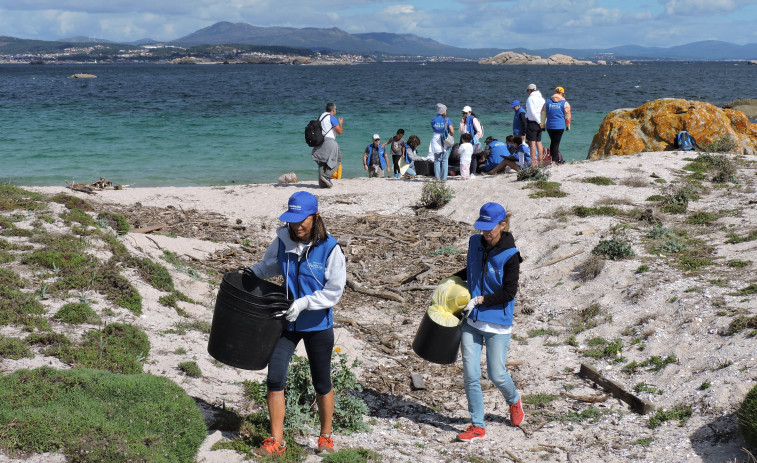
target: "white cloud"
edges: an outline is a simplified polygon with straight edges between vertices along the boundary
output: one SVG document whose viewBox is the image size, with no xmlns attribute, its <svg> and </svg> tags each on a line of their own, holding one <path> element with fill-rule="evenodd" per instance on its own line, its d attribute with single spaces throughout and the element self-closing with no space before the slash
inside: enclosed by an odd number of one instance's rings
<svg viewBox="0 0 757 463">
<path fill-rule="evenodd" d="M 725 14 L 736 10 L 744 6 L 757 3 L 753 0 L 662 0 L 666 14 L 672 16 L 699 16 L 711 14 Z"/>
<path fill-rule="evenodd" d="M 384 13 L 390 15 L 411 15 L 416 13 L 416 8 L 412 5 L 391 5 L 384 9 Z"/>
</svg>

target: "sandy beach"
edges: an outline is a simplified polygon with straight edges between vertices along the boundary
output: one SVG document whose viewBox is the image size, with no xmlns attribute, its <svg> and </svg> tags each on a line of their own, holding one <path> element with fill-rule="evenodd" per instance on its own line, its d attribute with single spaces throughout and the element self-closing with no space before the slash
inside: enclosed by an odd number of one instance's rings
<svg viewBox="0 0 757 463">
<path fill-rule="evenodd" d="M 121 239 L 134 254 L 159 260 L 166 249 L 201 269 L 223 270 L 256 262 L 272 239 L 290 194 L 302 189 L 317 195 L 326 226 L 342 244 L 348 260 L 348 275 L 361 286 L 396 293 L 401 299 L 378 298 L 349 289 L 335 310 L 337 346 L 350 357 L 359 359 L 358 379 L 364 386 L 372 432 L 334 436 L 337 448 L 361 447 L 377 451 L 385 461 L 410 462 L 470 461 L 677 462 L 749 461 L 734 413 L 757 380 L 754 329 L 728 334 L 735 318 L 757 316 L 757 272 L 757 240 L 735 240 L 757 231 L 757 164 L 753 157 L 723 155 L 737 166 L 738 183 L 714 184 L 709 177 L 695 181 L 698 194 L 683 213 L 666 213 L 650 196 L 663 195 L 690 181 L 691 172 L 683 169 L 697 154 L 678 152 L 651 152 L 594 161 L 576 162 L 549 168 L 549 182 L 557 182 L 564 197 L 539 197 L 533 182 L 517 181 L 515 173 L 446 182 L 455 195 L 442 209 L 431 211 L 418 207 L 422 189 L 431 179 L 337 179 L 332 189 L 319 189 L 316 182 L 173 188 L 135 188 L 102 191 L 89 195 L 59 187 L 28 188 L 48 195 L 66 191 L 103 209 L 125 213 L 134 229 L 162 222 L 179 227 L 164 234 L 129 233 Z M 510 426 L 506 404 L 496 388 L 486 389 L 487 439 L 469 444 L 453 442 L 456 433 L 467 427 L 469 416 L 463 390 L 461 360 L 450 366 L 432 365 L 413 354 L 411 344 L 431 291 L 402 289 L 401 275 L 421 275 L 412 285 L 431 285 L 464 266 L 465 247 L 480 206 L 487 201 L 500 202 L 512 215 L 512 231 L 523 258 L 514 327 L 508 360 L 522 363 L 509 369 L 524 400 L 526 418 L 521 428 Z M 136 324 L 148 334 L 152 348 L 143 370 L 172 379 L 193 396 L 210 405 L 231 407 L 245 414 L 259 407 L 244 400 L 241 381 L 264 379 L 265 371 L 244 371 L 220 364 L 207 355 L 207 335 L 196 331 L 167 335 L 163 332 L 181 319 L 174 309 L 158 304 L 161 292 L 127 274 L 142 295 L 145 309 L 139 318 L 122 309 L 113 309 L 113 319 Z M 684 405 L 693 412 L 687 421 L 670 420 L 652 430 L 649 415 L 634 413 L 625 403 L 578 374 L 582 362 L 591 365 L 608 378 L 661 411 Z M 194 319 L 211 321 L 218 278 L 194 278 L 178 268 L 170 269 L 179 289 L 199 303 L 180 305 Z M 606 260 L 595 278 L 585 278 L 585 267 L 598 243 L 618 236 L 630 243 L 635 255 L 621 260 Z M 649 235 L 655 223 L 681 232 L 688 247 L 699 251 L 697 265 L 687 266 L 681 254 L 666 253 Z M 246 460 L 236 452 L 209 450 L 212 444 L 231 435 L 211 431 L 196 461 L 233 463 Z M 38 354 L 32 359 L 0 360 L 2 372 L 48 365 L 66 368 L 59 360 Z M 597 339 L 622 342 L 616 355 L 594 358 L 589 355 Z M 196 360 L 204 376 L 190 379 L 175 367 L 182 360 Z M 410 387 L 410 373 L 422 373 L 427 389 L 418 391 Z M 614 208 L 614 212 L 581 214 L 574 206 Z M 317 436 L 306 434 L 297 443 L 313 448 Z M 705 225 L 691 217 L 704 211 L 714 215 Z M 61 456 L 47 455 L 26 461 L 64 461 Z M 19 328 L 1 327 L 3 335 L 21 335 Z M 65 301 L 49 300 L 44 302 L 52 312 Z M 609 185 L 586 182 L 593 178 L 609 179 Z M 653 359 L 672 359 L 657 370 Z M 437 252 L 447 245 L 462 253 Z M 175 354 L 177 344 L 186 348 L 187 354 Z M 97 308 L 109 307 L 108 301 L 100 300 Z M 312 454 L 306 461 L 320 461 Z"/>
</svg>

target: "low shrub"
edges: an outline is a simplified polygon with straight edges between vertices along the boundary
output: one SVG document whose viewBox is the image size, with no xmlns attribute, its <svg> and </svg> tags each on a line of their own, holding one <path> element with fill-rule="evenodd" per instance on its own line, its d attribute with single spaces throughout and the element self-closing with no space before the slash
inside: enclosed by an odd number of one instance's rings
<svg viewBox="0 0 757 463">
<path fill-rule="evenodd" d="M 187 362 L 182 362 L 178 364 L 177 368 L 188 376 L 190 377 L 197 378 L 202 377 L 202 373 L 199 367 L 196 362 L 192 361 L 185 361 Z"/>
<path fill-rule="evenodd" d="M 16 360 L 27 357 L 33 357 L 33 355 L 29 348 L 28 344 L 22 340 L 14 337 L 7 337 L 0 334 L 0 357 Z"/>
<path fill-rule="evenodd" d="M 622 215 L 622 212 L 618 209 L 612 206 L 587 207 L 585 206 L 574 206 L 572 210 L 575 215 L 583 218 L 591 216 L 611 216 L 613 217 Z"/>
<path fill-rule="evenodd" d="M 550 173 L 547 171 L 537 166 L 529 166 L 528 168 L 522 169 L 517 172 L 516 179 L 518 181 L 546 181 L 549 179 Z"/>
<path fill-rule="evenodd" d="M 135 326 L 119 323 L 114 323 L 107 326 L 102 330 L 91 330 L 84 335 L 81 345 L 68 345 L 52 349 L 47 353 L 58 357 L 65 362 L 80 367 L 101 369 L 124 374 L 142 373 L 142 363 L 149 353 L 150 344 L 146 334 Z"/>
<path fill-rule="evenodd" d="M 608 240 L 601 240 L 596 247 L 592 250 L 592 254 L 604 257 L 604 258 L 612 260 L 621 260 L 626 258 L 635 256 L 636 255 L 628 241 L 623 238 L 615 237 Z"/>
<path fill-rule="evenodd" d="M 737 141 L 733 139 L 730 135 L 723 135 L 716 139 L 711 142 L 703 144 L 701 147 L 702 150 L 709 153 L 737 153 L 740 151 L 739 146 Z"/>
<path fill-rule="evenodd" d="M 94 310 L 86 303 L 78 302 L 80 303 L 68 303 L 63 306 L 56 312 L 55 317 L 63 322 L 77 325 L 79 324 L 86 323 L 95 324 L 100 323 L 100 318 Z"/>
<path fill-rule="evenodd" d="M 324 456 L 321 461 L 324 463 L 380 463 L 382 460 L 379 454 L 374 451 L 362 448 L 354 448 L 352 449 L 342 449 L 331 454 Z"/>
<path fill-rule="evenodd" d="M 603 269 L 605 264 L 605 260 L 599 256 L 592 254 L 576 267 L 577 277 L 580 281 L 585 282 L 593 280 L 600 274 Z"/>
<path fill-rule="evenodd" d="M 605 186 L 615 185 L 615 182 L 609 178 L 601 176 L 593 176 L 595 177 L 590 177 L 582 180 L 583 183 L 588 183 L 596 185 Z"/>
<path fill-rule="evenodd" d="M 133 256 L 127 258 L 125 263 L 130 267 L 135 268 L 142 278 L 153 287 L 159 290 L 169 292 L 174 290 L 174 283 L 172 277 L 166 268 L 148 258 L 141 258 Z"/>
<path fill-rule="evenodd" d="M 447 186 L 446 182 L 440 180 L 436 180 L 423 185 L 420 202 L 421 206 L 428 209 L 439 209 L 448 203 L 454 196 L 452 188 Z"/>
<path fill-rule="evenodd" d="M 748 392 L 737 413 L 739 427 L 740 431 L 748 445 L 750 445 L 753 449 L 757 449 L 757 385 Z"/>
<path fill-rule="evenodd" d="M 660 408 L 655 415 L 650 418 L 648 425 L 650 428 L 655 429 L 665 422 L 672 420 L 678 420 L 680 426 L 684 425 L 692 415 L 692 411 L 691 407 L 679 405 L 675 405 L 672 410 L 666 411 Z"/>
<path fill-rule="evenodd" d="M 130 229 L 130 226 L 125 216 L 119 213 L 105 212 L 105 211 L 98 214 L 97 219 L 104 222 L 114 230 L 120 235 L 128 233 Z"/>
</svg>

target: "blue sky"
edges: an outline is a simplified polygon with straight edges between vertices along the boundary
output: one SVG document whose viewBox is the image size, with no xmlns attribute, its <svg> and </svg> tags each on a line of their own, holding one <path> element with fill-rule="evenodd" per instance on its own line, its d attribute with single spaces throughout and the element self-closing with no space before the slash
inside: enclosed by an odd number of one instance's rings
<svg viewBox="0 0 757 463">
<path fill-rule="evenodd" d="M 651 0 L 638 2 L 630 0 L 424 0 L 418 1 L 356 0 L 0 0 L 0 35 L 32 39 L 53 40 L 76 36 L 83 36 L 128 42 L 146 38 L 164 41 L 175 39 L 220 21 L 242 22 L 258 26 L 337 27 L 351 33 L 370 32 L 411 33 L 450 45 L 468 48 L 491 47 L 505 50 L 518 47 L 535 49 L 551 47 L 580 48 L 597 48 L 631 44 L 667 47 L 703 40 L 720 40 L 740 44 L 757 43 L 757 0 Z"/>
</svg>

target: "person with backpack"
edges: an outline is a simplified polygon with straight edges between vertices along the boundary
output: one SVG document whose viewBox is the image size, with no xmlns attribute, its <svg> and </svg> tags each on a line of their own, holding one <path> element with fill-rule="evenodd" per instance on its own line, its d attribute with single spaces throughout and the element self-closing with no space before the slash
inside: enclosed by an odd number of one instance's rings
<svg viewBox="0 0 757 463">
<path fill-rule="evenodd" d="M 467 133 L 471 134 L 472 138 L 471 144 L 474 148 L 474 152 L 479 152 L 483 149 L 480 142 L 484 135 L 483 127 L 480 121 L 472 110 L 471 106 L 465 106 L 462 110 L 462 119 L 460 125 L 460 135 Z M 461 142 L 462 144 L 462 137 Z"/>
<path fill-rule="evenodd" d="M 438 180 L 446 180 L 448 173 L 448 159 L 449 153 L 448 149 L 453 143 L 445 146 L 443 136 L 450 135 L 454 138 L 454 130 L 451 122 L 447 115 L 447 107 L 443 104 L 437 103 L 436 107 L 437 111 L 437 115 L 432 119 L 431 124 L 433 135 L 429 147 L 429 154 L 433 155 L 434 163 L 434 177 Z"/>
<path fill-rule="evenodd" d="M 385 145 L 380 145 L 380 136 L 377 134 L 373 134 L 373 142 L 367 146 L 364 152 L 363 161 L 364 169 L 369 171 L 369 177 L 379 177 L 379 173 L 383 176 L 384 168 L 389 176 L 389 166 L 388 157 L 385 150 Z"/>
<path fill-rule="evenodd" d="M 553 96 L 545 102 L 542 111 L 546 114 L 545 127 L 550 138 L 550 147 L 551 159 L 553 164 L 563 164 L 564 161 L 560 152 L 560 145 L 561 139 L 565 131 L 569 131 L 571 126 L 571 109 L 570 105 L 565 98 L 565 92 L 563 87 L 557 86 Z"/>
<path fill-rule="evenodd" d="M 315 137 L 309 137 L 307 127 L 306 130 L 306 141 L 308 145 L 313 146 L 312 155 L 312 159 L 318 164 L 318 180 L 320 188 L 332 188 L 331 177 L 337 170 L 341 162 L 341 153 L 335 138 L 337 134 L 343 134 L 343 118 L 336 118 L 337 107 L 335 103 L 329 102 L 326 106 L 326 111 L 320 115 L 318 121 L 321 127 L 320 132 L 323 138 L 322 142 L 318 145 L 317 132 Z"/>
</svg>

